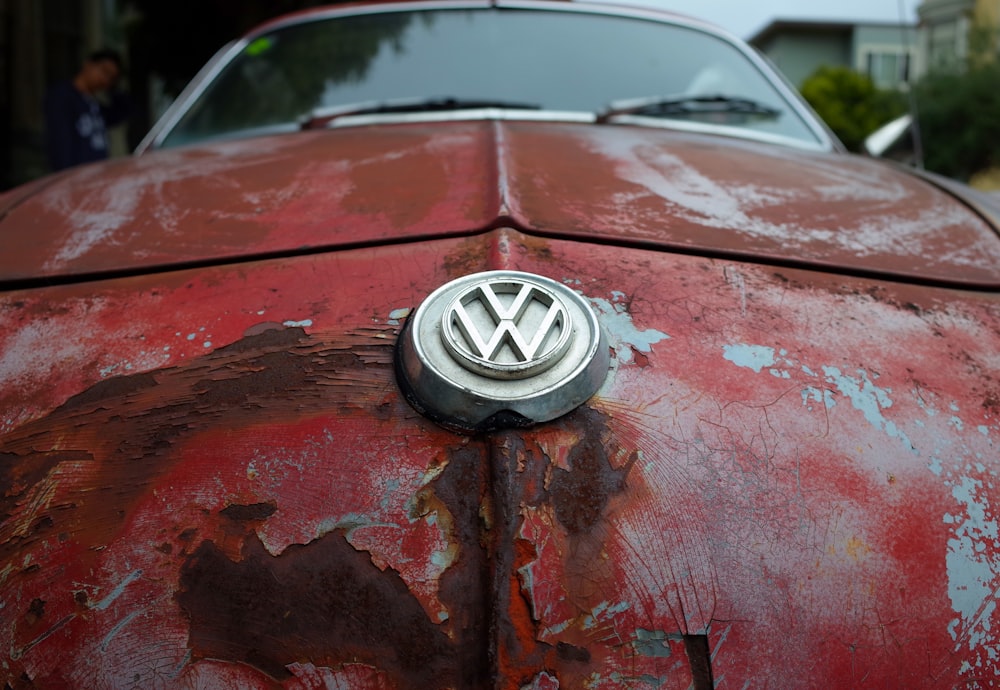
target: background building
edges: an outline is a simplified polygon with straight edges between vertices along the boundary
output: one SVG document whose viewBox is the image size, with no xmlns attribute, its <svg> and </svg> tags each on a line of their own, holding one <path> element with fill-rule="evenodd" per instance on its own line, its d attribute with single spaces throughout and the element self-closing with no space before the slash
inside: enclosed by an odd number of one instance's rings
<svg viewBox="0 0 1000 690">
<path fill-rule="evenodd" d="M 921 59 L 918 67 L 920 75 L 931 70 L 951 70 L 963 68 L 968 58 L 975 56 L 996 59 L 1000 40 L 1000 0 L 925 0 L 918 6 L 919 26 L 919 52 Z"/>
<path fill-rule="evenodd" d="M 93 0 L 0 0 L 0 191 L 48 173 L 43 146 L 43 98 L 47 87 L 59 80 L 73 77 L 87 53 L 103 47 L 118 48 L 126 57 L 126 83 L 132 95 L 133 113 L 127 127 L 112 130 L 112 154 L 124 155 L 139 141 L 159 112 L 219 47 L 269 16 L 322 3 L 321 0 Z M 870 76 L 878 87 L 896 90 L 931 69 L 961 69 L 970 58 L 995 59 L 1000 43 L 1000 0 L 924 0 L 918 8 L 919 25 L 777 20 L 750 38 L 750 43 L 766 54 L 796 87 L 821 65 L 848 67 Z"/>
<path fill-rule="evenodd" d="M 750 44 L 763 52 L 796 87 L 800 87 L 805 79 L 822 66 L 848 67 L 869 76 L 879 88 L 894 89 L 905 88 L 911 77 L 912 67 L 916 61 L 917 43 L 914 26 L 895 24 L 776 20 L 749 39 Z"/>
</svg>

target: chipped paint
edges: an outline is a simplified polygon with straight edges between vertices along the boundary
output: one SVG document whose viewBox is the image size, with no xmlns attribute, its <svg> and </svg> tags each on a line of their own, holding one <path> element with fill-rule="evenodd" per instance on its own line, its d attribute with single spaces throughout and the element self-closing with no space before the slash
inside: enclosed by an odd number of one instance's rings
<svg viewBox="0 0 1000 690">
<path fill-rule="evenodd" d="M 117 599 L 121 596 L 127 586 L 139 579 L 143 575 L 143 571 L 140 569 L 130 573 L 102 599 L 90 607 L 97 610 L 103 610 L 107 608 Z"/>
<path fill-rule="evenodd" d="M 558 191 L 545 179 L 546 197 L 573 198 L 574 204 L 565 212 L 576 220 L 588 217 L 595 232 L 614 232 L 613 227 L 627 226 L 630 233 L 681 245 L 751 249 L 773 255 L 884 270 L 899 270 L 908 274 L 941 275 L 954 269 L 987 276 L 1000 264 L 1000 248 L 993 233 L 947 195 L 876 163 L 858 158 L 794 152 L 742 142 L 720 149 L 691 142 L 680 143 L 678 136 L 663 134 L 669 145 L 639 129 L 575 131 L 564 126 L 560 144 L 585 147 L 589 155 L 573 152 L 577 170 L 614 171 L 614 186 L 605 179 L 600 180 L 607 193 L 588 206 L 579 202 L 595 197 L 582 192 L 579 182 Z M 546 178 L 542 154 L 528 155 L 515 146 L 522 138 L 540 152 L 553 148 L 551 143 L 536 141 L 536 133 L 526 130 L 523 135 L 507 137 L 514 142 L 515 159 L 529 159 L 532 165 L 521 164 L 525 174 Z M 538 203 L 525 208 L 529 214 L 541 211 L 546 220 L 551 211 Z M 753 169 L 754 184 L 747 184 L 747 170 Z M 614 209 L 635 209 L 624 217 Z M 712 240 L 707 243 L 698 235 L 707 231 Z M 517 133 L 528 128 L 512 127 Z"/>
<path fill-rule="evenodd" d="M 732 140 L 720 148 L 716 138 L 659 129 L 523 122 L 451 122 L 397 125 L 391 138 L 378 129 L 355 128 L 216 143 L 188 149 L 166 150 L 102 165 L 100 175 L 69 173 L 61 184 L 40 189 L 7 213 L 0 234 L 0 277 L 15 278 L 92 273 L 111 268 L 157 266 L 326 246 L 337 249 L 357 243 L 472 233 L 490 226 L 495 218 L 511 217 L 517 225 L 569 236 L 589 235 L 677 247 L 734 250 L 748 257 L 810 262 L 817 266 L 841 265 L 895 275 L 1000 285 L 1000 249 L 992 228 L 942 190 L 874 161 Z M 29 234 L 35 241 L 27 247 L 18 238 Z M 387 184 L 398 192 L 386 196 Z"/>
<path fill-rule="evenodd" d="M 615 353 L 615 358 L 618 363 L 625 364 L 633 362 L 636 353 L 651 353 L 653 345 L 671 337 L 665 333 L 652 328 L 639 330 L 635 325 L 632 314 L 628 312 L 628 299 L 624 293 L 614 292 L 610 299 L 590 297 L 590 301 L 597 311 L 599 320 L 609 337 L 609 344 Z"/>
<path fill-rule="evenodd" d="M 886 419 L 883 412 L 894 404 L 889 396 L 892 390 L 878 387 L 871 381 L 869 373 L 862 369 L 857 370 L 857 378 L 842 374 L 837 367 L 822 366 L 822 370 L 826 375 L 827 382 L 836 386 L 840 393 L 849 399 L 854 407 L 863 413 L 867 421 L 876 428 L 884 430 L 888 436 L 899 439 L 917 455 L 917 450 L 912 444 L 906 434 L 898 428 L 895 422 Z"/>
<path fill-rule="evenodd" d="M 877 429 L 884 431 L 889 437 L 898 439 L 915 454 L 920 454 L 910 441 L 906 433 L 899 428 L 895 422 L 886 418 L 885 411 L 892 407 L 891 389 L 877 387 L 872 379 L 877 379 L 879 375 L 870 373 L 863 369 L 857 369 L 855 377 L 843 374 L 838 367 L 823 365 L 819 368 L 824 373 L 824 381 L 834 387 L 838 393 L 849 401 L 853 407 L 861 412 L 868 423 Z M 771 375 L 783 379 L 792 379 L 790 370 L 769 368 L 776 363 L 774 347 L 741 344 L 723 345 L 723 358 L 740 367 L 747 368 L 758 374 L 767 366 Z M 828 411 L 836 405 L 836 396 L 832 390 L 807 385 L 801 389 L 802 405 L 809 407 L 810 402 L 820 402 Z M 952 417 L 948 423 L 962 431 L 962 421 L 957 417 Z M 784 363 L 793 367 L 799 366 L 793 360 L 782 357 Z M 803 364 L 801 370 L 808 375 L 814 376 L 811 368 Z"/>
<path fill-rule="evenodd" d="M 775 364 L 774 348 L 763 346 L 756 346 L 744 344 L 724 345 L 724 358 L 738 366 L 748 368 L 759 374 L 763 367 L 771 367 Z"/>
<path fill-rule="evenodd" d="M 391 325 L 398 325 L 410 315 L 412 309 L 408 307 L 404 308 L 398 308 L 391 311 L 386 322 Z"/>
<path fill-rule="evenodd" d="M 954 249 L 983 243 L 982 223 L 916 181 L 867 161 L 784 153 L 742 142 L 729 152 L 691 135 L 539 123 L 460 124 L 441 142 L 431 125 L 399 125 L 394 143 L 359 130 L 289 136 L 289 147 L 215 144 L 205 156 L 261 165 L 256 173 L 220 170 L 184 209 L 170 184 L 146 195 L 173 203 L 157 217 L 146 202 L 125 220 L 99 216 L 100 194 L 74 231 L 40 244 L 67 252 L 53 271 L 93 270 L 131 250 L 135 264 L 214 257 L 201 243 L 216 243 L 227 256 L 357 240 L 362 248 L 234 264 L 0 293 L 0 628 L 8 642 L 4 673 L 40 687 L 429 687 L 569 688 L 802 686 L 947 687 L 998 673 L 998 523 L 994 503 L 1000 421 L 1000 306 L 994 293 L 874 280 L 697 256 L 704 237 L 735 255 L 835 262 L 850 253 L 857 269 L 919 273 L 951 281 L 969 257 Z M 535 427 L 459 438 L 417 415 L 395 387 L 392 348 L 411 306 L 457 274 L 506 267 L 557 277 L 592 298 L 616 354 L 615 370 L 595 398 L 559 420 Z M 97 183 L 71 174 L 71 188 L 17 207 L 4 226 L 32 210 L 58 215 Z M 157 176 L 158 164 L 196 172 L 196 153 L 110 164 L 109 174 Z M 912 207 L 895 230 L 859 221 L 890 198 Z M 417 168 L 428 176 L 388 201 L 383 190 Z M 973 279 L 993 280 L 992 244 Z M 617 239 L 662 249 L 684 244 L 686 254 L 616 246 Z M 730 184 L 741 166 L 761 171 L 761 180 Z M 813 208 L 804 191 L 819 184 L 822 209 Z M 406 246 L 377 246 L 386 238 L 420 237 Z M 501 187 L 509 218 L 495 215 Z M 223 226 L 200 235 L 211 215 Z M 798 227 L 809 232 L 773 246 Z"/>
<path fill-rule="evenodd" d="M 1000 663 L 1000 640 L 993 624 L 997 606 L 997 593 L 1000 588 L 1000 564 L 991 552 L 1000 546 L 1000 529 L 988 496 L 994 493 L 985 487 L 983 480 L 962 476 L 952 483 L 952 495 L 963 510 L 963 515 L 945 514 L 944 524 L 954 525 L 953 537 L 949 539 L 946 559 L 948 574 L 948 594 L 957 617 L 949 623 L 948 630 L 956 644 L 956 652 L 964 647 L 978 655 L 977 662 L 967 670 L 982 668 L 984 661 Z"/>
</svg>

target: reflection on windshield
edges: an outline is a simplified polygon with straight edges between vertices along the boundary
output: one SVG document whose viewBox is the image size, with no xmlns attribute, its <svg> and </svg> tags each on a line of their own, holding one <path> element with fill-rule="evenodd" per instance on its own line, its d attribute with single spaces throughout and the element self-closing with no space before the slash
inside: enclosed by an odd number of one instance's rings
<svg viewBox="0 0 1000 690">
<path fill-rule="evenodd" d="M 276 127 L 294 128 L 317 111 L 368 102 L 450 98 L 460 102 L 481 101 L 532 103 L 548 110 L 600 113 L 612 102 L 661 94 L 718 95 L 749 101 L 781 113 L 773 118 L 734 118 L 725 124 L 815 142 L 814 135 L 764 76 L 738 49 L 716 37 L 693 29 L 637 19 L 562 11 L 491 9 L 397 12 L 330 18 L 291 26 L 254 39 L 224 70 L 163 142 L 168 146 L 229 134 Z"/>
</svg>

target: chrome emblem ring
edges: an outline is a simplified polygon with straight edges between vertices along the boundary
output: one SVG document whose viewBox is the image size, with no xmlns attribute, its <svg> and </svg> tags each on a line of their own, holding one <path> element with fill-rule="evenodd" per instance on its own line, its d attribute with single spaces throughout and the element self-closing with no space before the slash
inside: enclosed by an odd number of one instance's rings
<svg viewBox="0 0 1000 690">
<path fill-rule="evenodd" d="M 555 364 L 566 352 L 572 330 L 572 321 L 566 306 L 556 293 L 535 281 L 525 278 L 497 277 L 471 286 L 454 298 L 442 316 L 441 333 L 445 346 L 461 366 L 490 378 L 505 379 L 520 379 L 540 373 Z"/>
<path fill-rule="evenodd" d="M 545 277 L 517 271 L 490 271 L 461 277 L 434 290 L 410 316 L 397 346 L 397 378 L 408 401 L 419 411 L 447 427 L 461 430 L 480 431 L 547 421 L 571 411 L 592 396 L 608 376 L 610 357 L 607 339 L 588 300 L 565 285 Z"/>
</svg>

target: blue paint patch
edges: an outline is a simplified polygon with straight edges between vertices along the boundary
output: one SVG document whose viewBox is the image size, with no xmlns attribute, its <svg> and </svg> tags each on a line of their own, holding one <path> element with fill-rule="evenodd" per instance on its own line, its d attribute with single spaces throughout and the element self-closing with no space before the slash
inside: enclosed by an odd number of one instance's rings
<svg viewBox="0 0 1000 690">
<path fill-rule="evenodd" d="M 812 387 L 807 387 L 801 391 L 802 395 L 803 405 L 811 409 L 810 402 L 822 403 L 828 411 L 836 405 L 836 403 L 833 392 L 827 389 L 819 389 Z"/>
<path fill-rule="evenodd" d="M 764 367 L 772 367 L 775 363 L 775 349 L 770 347 L 742 344 L 724 345 L 724 358 L 738 366 L 751 369 L 756 373 L 760 373 Z"/>
<path fill-rule="evenodd" d="M 310 327 L 313 325 L 313 321 L 310 319 L 304 319 L 306 320 L 296 321 L 289 320 L 283 322 L 283 325 L 287 327 Z"/>
<path fill-rule="evenodd" d="M 90 608 L 102 611 L 108 608 L 124 591 L 127 586 L 140 578 L 143 574 L 143 570 L 137 569 L 126 576 L 124 580 L 117 585 L 105 598 L 94 604 Z"/>
<path fill-rule="evenodd" d="M 623 612 L 629 609 L 629 605 L 626 601 L 613 605 L 605 601 L 593 608 L 590 614 L 584 618 L 583 625 L 583 629 L 590 629 L 596 626 L 598 619 L 607 616 L 612 616 L 617 613 Z"/>
<path fill-rule="evenodd" d="M 936 456 L 932 457 L 928 466 L 932 473 L 939 477 L 941 476 L 942 472 L 942 466 L 941 459 Z"/>
<path fill-rule="evenodd" d="M 638 655 L 657 658 L 666 658 L 672 656 L 672 652 L 668 642 L 683 640 L 682 634 L 676 633 L 667 633 L 663 631 L 638 628 L 635 632 L 635 638 L 631 644 Z"/>
<path fill-rule="evenodd" d="M 823 371 L 826 377 L 826 381 L 836 386 L 839 392 L 850 400 L 854 408 L 862 412 L 866 419 L 873 427 L 883 430 L 891 437 L 901 439 L 915 455 L 917 451 L 905 433 L 897 428 L 895 423 L 885 418 L 881 412 L 894 404 L 889 396 L 891 389 L 883 389 L 873 384 L 872 379 L 878 379 L 877 375 L 870 376 L 865 370 L 856 370 L 860 377 L 856 378 L 842 374 L 837 367 L 824 366 Z"/>
<path fill-rule="evenodd" d="M 591 302 L 598 312 L 600 321 L 609 337 L 610 345 L 615 351 L 616 360 L 622 363 L 633 362 L 633 349 L 638 352 L 648 353 L 652 352 L 652 345 L 670 338 L 669 334 L 653 329 L 638 330 L 634 324 L 631 316 L 626 310 L 626 295 L 616 291 L 612 293 L 613 301 L 596 298 L 592 298 Z"/>
<path fill-rule="evenodd" d="M 954 641 L 962 640 L 971 651 L 981 646 L 989 652 L 997 647 L 997 635 L 990 625 L 996 606 L 995 594 L 997 577 L 1000 573 L 1000 563 L 995 563 L 991 554 L 1000 533 L 1000 527 L 989 501 L 991 492 L 985 491 L 983 481 L 965 476 L 952 486 L 952 495 L 965 509 L 965 517 L 946 515 L 944 522 L 956 525 L 953 538 L 949 539 L 946 560 L 948 576 L 948 594 L 957 617 L 951 621 L 948 630 Z"/>
<path fill-rule="evenodd" d="M 390 325 L 399 325 L 400 320 L 407 318 L 411 312 L 411 308 L 407 307 L 408 308 L 398 308 L 391 311 L 388 318 L 387 323 Z"/>
</svg>

